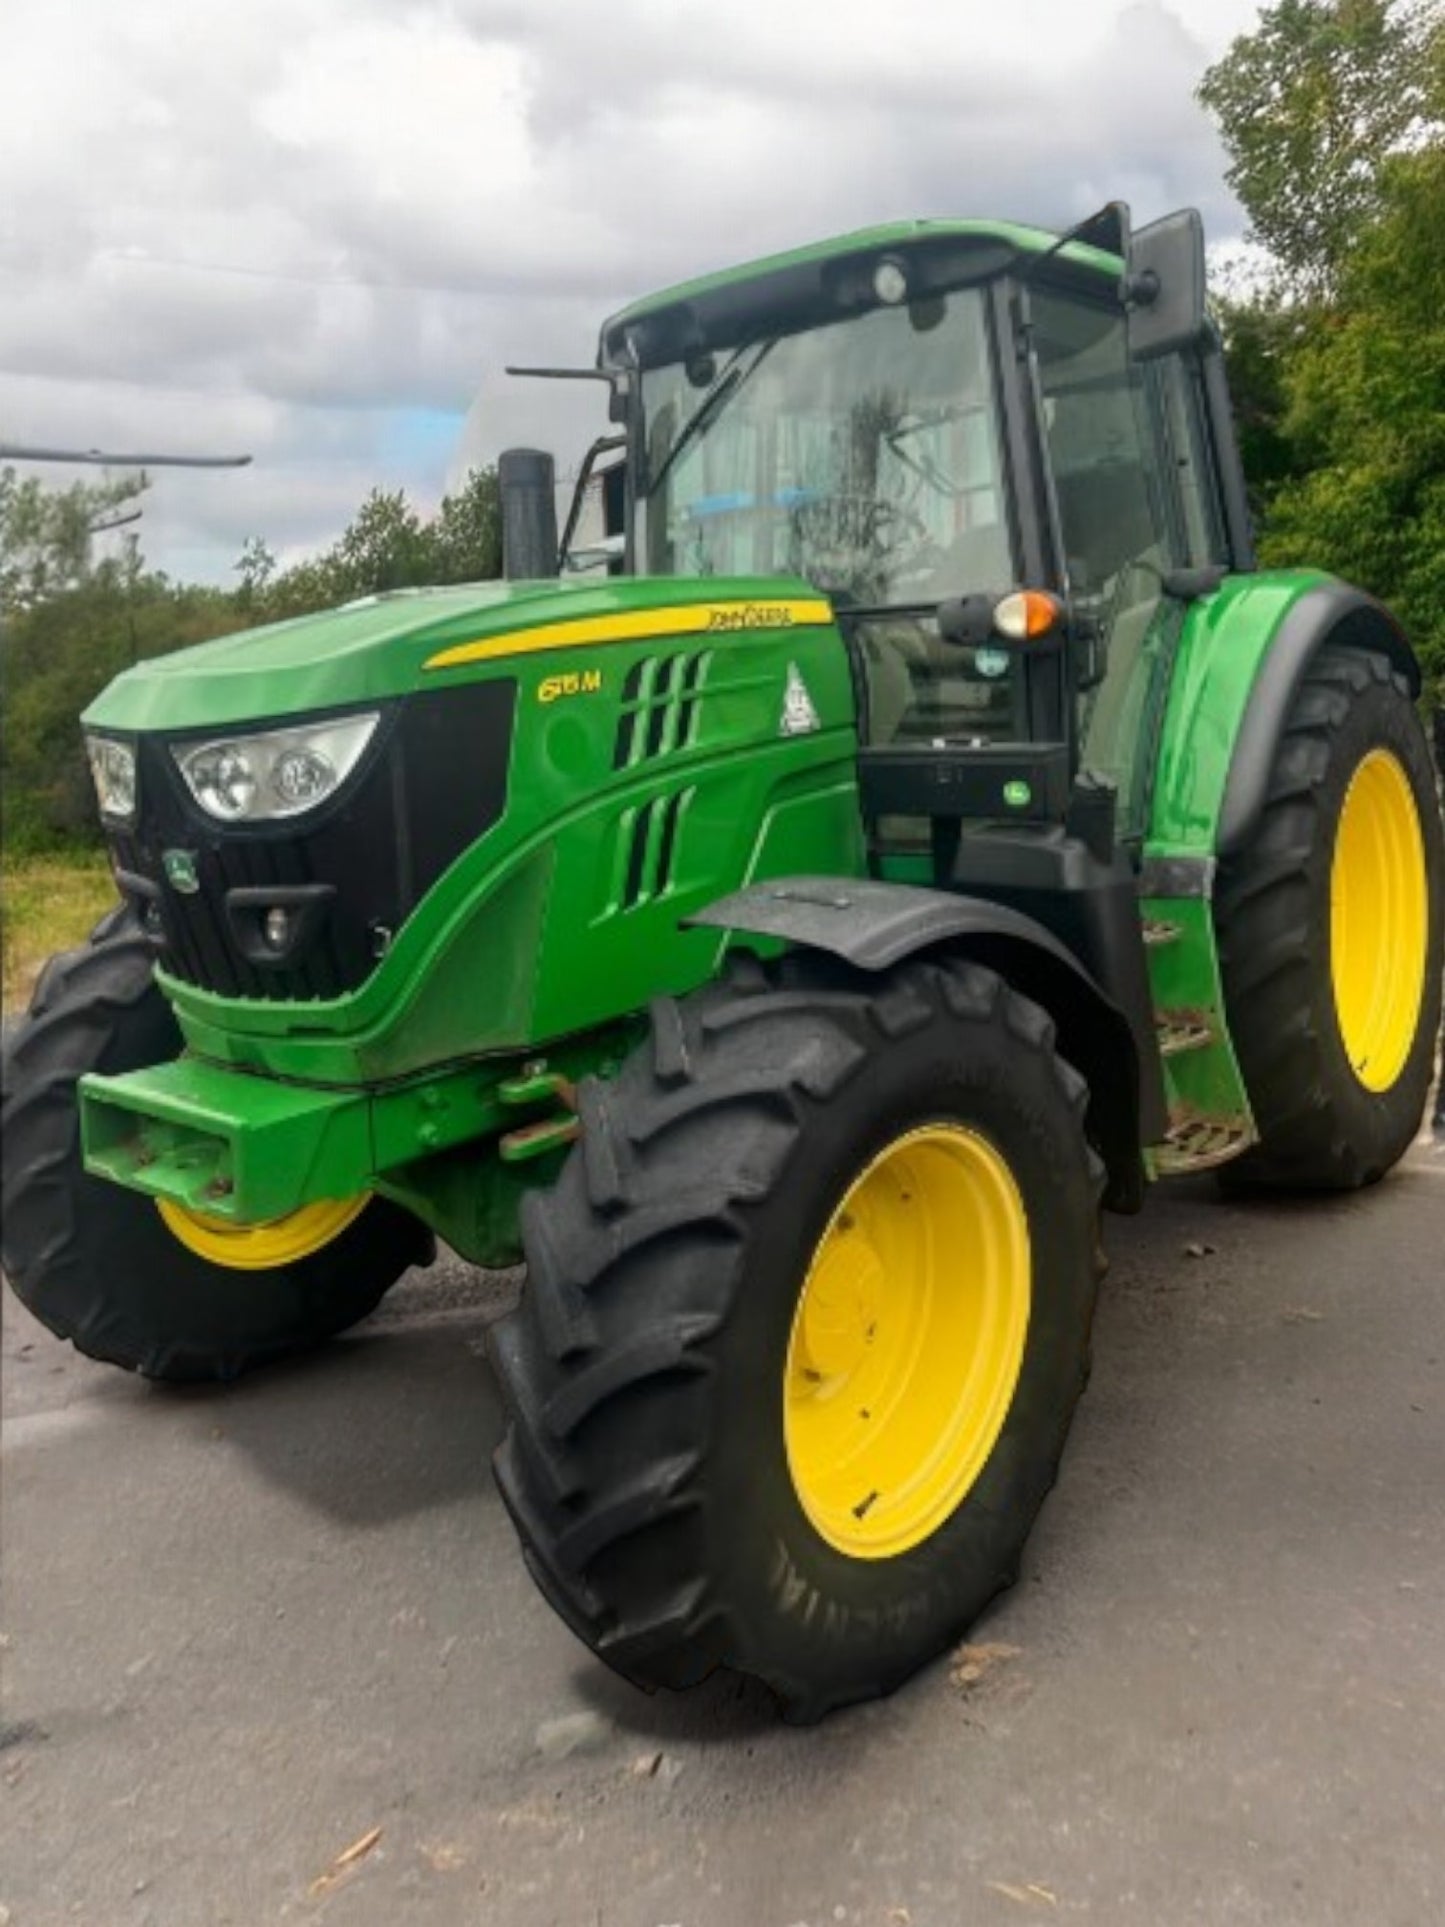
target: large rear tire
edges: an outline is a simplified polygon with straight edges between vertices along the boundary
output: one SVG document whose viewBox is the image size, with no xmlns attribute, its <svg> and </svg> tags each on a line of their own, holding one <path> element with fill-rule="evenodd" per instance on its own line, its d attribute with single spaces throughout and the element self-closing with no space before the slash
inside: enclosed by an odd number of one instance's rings
<svg viewBox="0 0 1445 1927">
<path fill-rule="evenodd" d="M 956 1638 L 1016 1573 L 1022 1546 L 1055 1474 L 1087 1368 L 1102 1169 L 1084 1139 L 1085 1084 L 1055 1056 L 1050 1019 L 989 971 L 960 962 L 908 964 L 880 979 L 817 959 L 792 959 L 653 1006 L 651 1036 L 612 1082 L 583 1085 L 581 1140 L 551 1192 L 530 1194 L 522 1209 L 529 1278 L 518 1309 L 493 1329 L 493 1353 L 512 1419 L 495 1467 L 534 1577 L 563 1620 L 605 1661 L 643 1687 L 692 1685 L 721 1663 L 763 1679 L 797 1721 L 890 1690 Z"/>
<path fill-rule="evenodd" d="M 1331 646 L 1310 665 L 1276 750 L 1263 819 L 1247 850 L 1222 867 L 1216 891 L 1216 913 L 1227 1015 L 1260 1135 L 1260 1143 L 1222 1173 L 1226 1185 L 1346 1190 L 1376 1181 L 1404 1154 L 1420 1127 L 1432 1079 L 1441 1012 L 1445 845 L 1429 748 L 1406 686 L 1381 655 L 1358 649 Z"/>
<path fill-rule="evenodd" d="M 81 1160 L 76 1083 L 85 1072 L 119 1073 L 174 1058 L 181 1044 L 173 1013 L 154 981 L 150 948 L 124 911 L 106 917 L 87 945 L 48 962 L 27 1015 L 5 1054 L 0 1089 L 0 1187 L 5 1273 L 20 1299 L 50 1329 L 90 1356 L 163 1380 L 229 1379 L 256 1364 L 319 1342 L 362 1319 L 409 1265 L 426 1260 L 431 1241 L 418 1222 L 387 1202 L 373 1199 L 319 1250 L 273 1267 L 257 1267 L 248 1249 L 236 1264 L 208 1262 L 176 1237 L 151 1199 L 85 1173 Z M 224 1251 L 225 1232 L 201 1220 L 187 1234 Z"/>
</svg>

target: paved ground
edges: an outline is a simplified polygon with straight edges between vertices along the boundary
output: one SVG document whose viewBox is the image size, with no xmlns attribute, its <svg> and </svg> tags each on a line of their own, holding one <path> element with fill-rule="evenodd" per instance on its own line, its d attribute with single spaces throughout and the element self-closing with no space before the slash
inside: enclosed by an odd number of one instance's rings
<svg viewBox="0 0 1445 1927">
<path fill-rule="evenodd" d="M 539 1602 L 523 1575 L 486 1466 L 499 1409 L 480 1343 L 508 1288 L 449 1268 L 408 1282 L 372 1326 L 310 1362 L 222 1392 L 167 1394 L 74 1359 L 6 1301 L 4 1341 L 4 1746 L 0 1753 L 0 1922 L 180 1923 L 304 1921 L 587 1927 L 907 1927 L 1077 1918 L 1164 1927 L 1193 1922 L 1418 1925 L 1445 1912 L 1445 1151 L 1425 1146 L 1373 1195 L 1310 1207 L 1225 1207 L 1207 1183 L 1169 1188 L 1140 1222 L 1115 1226 L 1093 1386 L 1019 1586 L 982 1629 L 970 1680 L 940 1663 L 894 1699 L 800 1733 L 777 1725 L 764 1696 L 734 1679 L 650 1702 L 595 1667 Z M 338 1854 L 380 1828 L 373 1847 L 328 1875 Z"/>
</svg>

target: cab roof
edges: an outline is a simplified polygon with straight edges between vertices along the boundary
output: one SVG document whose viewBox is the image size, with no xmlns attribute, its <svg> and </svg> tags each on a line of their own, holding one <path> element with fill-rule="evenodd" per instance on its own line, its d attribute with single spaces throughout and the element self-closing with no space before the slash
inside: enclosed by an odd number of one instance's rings
<svg viewBox="0 0 1445 1927">
<path fill-rule="evenodd" d="M 756 322 L 767 312 L 782 327 L 805 325 L 808 319 L 857 307 L 879 257 L 897 253 L 918 273 L 918 293 L 938 292 L 997 274 L 1021 256 L 1036 257 L 1056 248 L 1059 236 L 1043 228 L 1000 220 L 933 219 L 895 222 L 856 230 L 701 276 L 638 299 L 603 323 L 598 364 L 615 366 L 627 358 L 626 336 L 631 335 L 644 363 L 672 358 L 676 337 L 690 337 L 687 346 L 725 339 L 741 330 L 748 315 Z M 1124 267 L 1118 255 L 1072 240 L 1057 249 L 1059 267 L 1116 283 Z"/>
</svg>

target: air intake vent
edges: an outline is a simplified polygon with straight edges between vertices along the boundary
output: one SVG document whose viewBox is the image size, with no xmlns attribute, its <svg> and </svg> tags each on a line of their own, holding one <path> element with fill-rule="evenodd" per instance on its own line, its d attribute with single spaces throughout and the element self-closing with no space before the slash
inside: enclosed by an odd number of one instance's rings
<svg viewBox="0 0 1445 1927">
<path fill-rule="evenodd" d="M 619 906 L 626 911 L 662 895 L 673 885 L 679 825 L 693 791 L 676 791 L 657 797 L 622 819 L 621 832 L 626 852 L 626 869 Z"/>
<path fill-rule="evenodd" d="M 700 696 L 705 682 L 711 650 L 644 659 L 631 667 L 623 685 L 613 767 L 628 768 L 689 746 L 696 738 Z"/>
</svg>

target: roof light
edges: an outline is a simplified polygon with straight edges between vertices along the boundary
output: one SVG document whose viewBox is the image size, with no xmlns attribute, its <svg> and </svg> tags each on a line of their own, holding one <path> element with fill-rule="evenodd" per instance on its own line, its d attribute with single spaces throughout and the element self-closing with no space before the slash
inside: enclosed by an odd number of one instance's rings
<svg viewBox="0 0 1445 1927">
<path fill-rule="evenodd" d="M 884 256 L 876 265 L 872 277 L 874 293 L 881 303 L 892 306 L 900 305 L 908 296 L 908 276 L 904 265 L 896 256 Z"/>
</svg>

